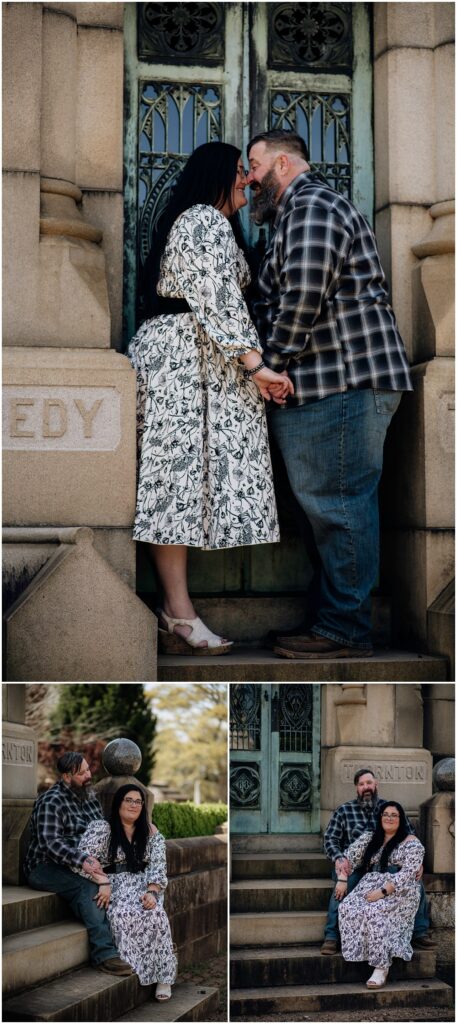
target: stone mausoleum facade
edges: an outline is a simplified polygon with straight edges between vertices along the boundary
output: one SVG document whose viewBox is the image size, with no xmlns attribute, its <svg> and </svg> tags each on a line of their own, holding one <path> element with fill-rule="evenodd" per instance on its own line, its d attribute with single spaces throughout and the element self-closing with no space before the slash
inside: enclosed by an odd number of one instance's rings
<svg viewBox="0 0 457 1024">
<path fill-rule="evenodd" d="M 452 3 L 294 4 L 300 32 L 290 33 L 290 4 L 14 3 L 4 4 L 4 195 L 3 300 L 4 364 L 4 559 L 7 590 L 6 677 L 10 680 L 152 680 L 156 678 L 156 618 L 137 592 L 151 594 L 154 588 L 145 558 L 137 565 L 131 531 L 135 502 L 135 377 L 123 351 L 141 315 L 136 299 L 139 267 L 171 181 L 194 146 L 217 137 L 244 146 L 252 132 L 283 124 L 309 134 L 312 160 L 373 219 L 399 325 L 413 366 L 415 392 L 405 397 L 390 434 L 382 499 L 384 524 L 380 593 L 387 603 L 394 645 L 450 657 L 453 602 L 453 467 L 454 249 L 453 90 L 454 10 Z M 280 555 L 264 551 L 192 556 L 191 587 L 205 600 L 207 616 L 217 627 L 220 608 L 235 637 L 247 622 L 257 622 L 260 636 L 271 622 L 272 607 L 290 606 L 306 579 L 306 554 L 286 529 Z M 266 242 L 246 223 L 253 247 Z"/>
</svg>

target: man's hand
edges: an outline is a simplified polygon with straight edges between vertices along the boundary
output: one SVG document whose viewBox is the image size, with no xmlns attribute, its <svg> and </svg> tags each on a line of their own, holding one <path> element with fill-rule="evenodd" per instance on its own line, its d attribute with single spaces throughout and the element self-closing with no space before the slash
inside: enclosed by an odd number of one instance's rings
<svg viewBox="0 0 457 1024">
<path fill-rule="evenodd" d="M 92 877 L 97 874 L 103 873 L 103 869 L 100 863 L 95 857 L 88 856 L 81 866 L 82 870 L 84 871 Z"/>
<path fill-rule="evenodd" d="M 343 899 L 347 894 L 347 881 L 337 881 L 334 892 L 335 898 L 339 901 Z"/>
<path fill-rule="evenodd" d="M 346 857 L 338 857 L 335 862 L 335 868 L 337 875 L 344 875 L 349 876 L 352 872 L 352 866 L 349 861 Z"/>
<path fill-rule="evenodd" d="M 424 868 L 423 863 L 418 870 L 415 876 L 415 880 L 419 882 L 420 882 L 423 876 L 424 870 Z"/>
</svg>

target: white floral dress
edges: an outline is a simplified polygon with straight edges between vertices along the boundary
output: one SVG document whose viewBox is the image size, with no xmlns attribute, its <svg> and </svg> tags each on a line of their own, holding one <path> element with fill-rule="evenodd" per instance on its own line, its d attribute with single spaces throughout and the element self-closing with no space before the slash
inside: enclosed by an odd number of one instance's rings
<svg viewBox="0 0 457 1024">
<path fill-rule="evenodd" d="M 396 873 L 383 872 L 379 870 L 381 850 L 377 851 L 371 862 L 371 871 L 364 876 L 351 893 L 344 898 L 339 906 L 339 926 L 343 959 L 350 961 L 367 961 L 372 967 L 389 968 L 394 956 L 407 961 L 411 960 L 413 953 L 411 942 L 415 917 L 420 899 L 420 884 L 414 878 L 423 861 L 424 848 L 418 839 L 414 837 L 399 844 L 389 856 L 388 864 L 400 868 Z M 366 848 L 374 832 L 364 832 L 342 855 L 348 858 L 354 868 L 361 865 Z M 396 887 L 391 895 L 373 902 L 365 901 L 365 894 L 390 882 Z"/>
<path fill-rule="evenodd" d="M 107 913 L 114 942 L 122 959 L 131 965 L 138 976 L 141 985 L 150 985 L 157 982 L 173 984 L 177 974 L 177 961 L 174 953 L 169 921 L 163 906 L 164 891 L 167 885 L 165 840 L 161 833 L 155 832 L 148 840 L 145 852 L 146 869 L 138 873 L 122 872 L 108 875 L 112 886 L 110 903 Z M 108 865 L 110 833 L 110 825 L 101 819 L 90 824 L 79 841 L 79 849 L 97 858 L 102 865 Z M 144 910 L 140 900 L 150 882 L 160 886 L 156 907 L 151 910 Z M 119 847 L 115 860 L 115 864 L 125 864 L 125 852 Z"/>
<path fill-rule="evenodd" d="M 185 298 L 192 312 L 159 316 L 146 321 L 131 341 L 127 352 L 137 376 L 138 491 L 133 539 L 161 544 L 183 544 L 208 550 L 279 541 L 279 534 L 264 403 L 254 382 L 245 378 L 240 356 L 254 349 L 261 353 L 259 340 L 242 295 L 242 288 L 249 284 L 250 272 L 243 254 L 238 248 L 229 221 L 212 206 L 196 205 L 181 214 L 172 227 L 162 259 L 158 292 L 165 297 Z"/>
</svg>

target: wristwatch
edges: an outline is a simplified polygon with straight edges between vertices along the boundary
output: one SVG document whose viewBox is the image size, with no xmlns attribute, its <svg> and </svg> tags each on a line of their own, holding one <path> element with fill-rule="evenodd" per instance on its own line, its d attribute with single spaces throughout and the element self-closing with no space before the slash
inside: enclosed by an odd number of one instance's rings
<svg viewBox="0 0 457 1024">
<path fill-rule="evenodd" d="M 383 895 L 383 897 L 387 897 L 389 895 L 385 887 L 383 885 L 381 888 L 381 891 Z"/>
</svg>

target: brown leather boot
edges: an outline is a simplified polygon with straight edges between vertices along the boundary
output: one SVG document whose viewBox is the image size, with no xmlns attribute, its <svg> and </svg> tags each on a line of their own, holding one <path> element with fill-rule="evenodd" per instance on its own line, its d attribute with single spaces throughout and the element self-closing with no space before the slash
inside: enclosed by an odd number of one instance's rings
<svg viewBox="0 0 457 1024">
<path fill-rule="evenodd" d="M 119 957 L 112 957 L 114 958 L 109 958 L 96 965 L 98 970 L 114 976 L 128 976 L 133 974 L 134 972 L 131 966 Z"/>
<path fill-rule="evenodd" d="M 320 950 L 321 955 L 335 955 L 339 952 L 339 948 L 337 940 L 325 939 L 325 940 Z"/>
</svg>

